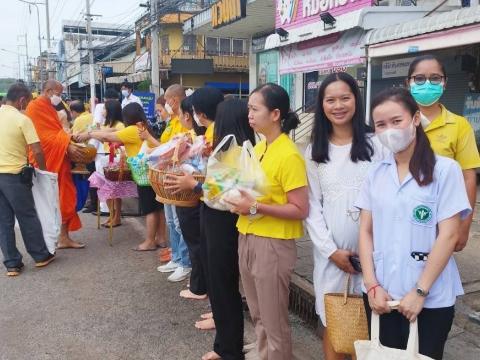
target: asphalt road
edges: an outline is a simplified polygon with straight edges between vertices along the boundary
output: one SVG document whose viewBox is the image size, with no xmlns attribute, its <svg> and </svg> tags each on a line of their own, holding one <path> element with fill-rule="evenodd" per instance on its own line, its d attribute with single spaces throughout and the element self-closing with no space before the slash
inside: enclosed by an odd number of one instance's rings
<svg viewBox="0 0 480 360">
<path fill-rule="evenodd" d="M 140 253 L 129 250 L 142 240 L 142 220 L 135 218 L 124 219 L 124 225 L 114 230 L 113 248 L 107 244 L 107 231 L 95 229 L 95 216 L 83 215 L 84 230 L 72 235 L 76 239 L 87 243 L 86 250 L 59 250 L 55 262 L 43 269 L 36 269 L 32 260 L 25 252 L 22 246 L 18 246 L 24 255 L 25 271 L 17 278 L 8 278 L 0 272 L 0 360 L 50 359 L 69 360 L 167 359 L 198 360 L 203 354 L 211 349 L 214 333 L 195 330 L 194 323 L 200 314 L 209 311 L 207 301 L 194 302 L 181 299 L 178 294 L 186 283 L 172 284 L 166 280 L 168 275 L 155 271 L 158 263 L 154 252 Z M 318 338 L 297 319 L 293 318 L 296 358 L 303 359 L 321 359 L 321 349 Z M 251 326 L 247 326 L 246 340 L 254 338 Z"/>
</svg>

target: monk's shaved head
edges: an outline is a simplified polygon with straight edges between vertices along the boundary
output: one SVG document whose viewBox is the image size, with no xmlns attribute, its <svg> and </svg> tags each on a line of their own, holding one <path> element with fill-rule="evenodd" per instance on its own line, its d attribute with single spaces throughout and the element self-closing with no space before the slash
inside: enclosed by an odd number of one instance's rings
<svg viewBox="0 0 480 360">
<path fill-rule="evenodd" d="M 62 93 L 63 91 L 63 86 L 59 81 L 52 79 L 50 79 L 45 82 L 42 87 L 42 93 L 44 94 L 49 90 L 53 90 L 57 92 Z"/>
<path fill-rule="evenodd" d="M 174 84 L 170 86 L 169 86 L 166 91 L 165 93 L 165 97 L 177 97 L 181 100 L 186 97 L 185 92 L 185 90 L 183 86 L 179 84 Z"/>
</svg>

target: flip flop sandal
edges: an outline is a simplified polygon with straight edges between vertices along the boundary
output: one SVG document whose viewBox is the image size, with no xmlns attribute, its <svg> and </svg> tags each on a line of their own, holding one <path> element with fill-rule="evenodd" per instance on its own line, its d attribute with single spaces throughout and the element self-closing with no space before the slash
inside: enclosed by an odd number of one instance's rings
<svg viewBox="0 0 480 360">
<path fill-rule="evenodd" d="M 110 228 L 110 225 L 108 224 L 102 224 L 101 226 L 105 228 Z M 122 225 L 121 223 L 119 224 L 112 225 L 112 228 L 118 227 Z"/>
<path fill-rule="evenodd" d="M 22 266 L 14 267 L 9 267 L 8 266 L 6 275 L 12 277 L 19 276 L 22 271 L 24 267 L 24 265 L 20 265 Z"/>
<path fill-rule="evenodd" d="M 157 250 L 157 247 L 153 248 L 142 249 L 138 247 L 134 248 L 133 248 L 130 250 L 140 252 L 155 251 Z"/>
</svg>

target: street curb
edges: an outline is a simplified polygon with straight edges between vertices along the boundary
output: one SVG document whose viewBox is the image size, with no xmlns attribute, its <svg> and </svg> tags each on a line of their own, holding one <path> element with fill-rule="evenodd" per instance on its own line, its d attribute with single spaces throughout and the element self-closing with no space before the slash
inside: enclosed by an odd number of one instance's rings
<svg viewBox="0 0 480 360">
<path fill-rule="evenodd" d="M 293 273 L 291 278 L 290 287 L 290 292 L 289 307 L 290 311 L 298 316 L 314 329 L 318 328 L 318 316 L 315 309 L 315 294 L 313 284 L 297 274 Z"/>
</svg>

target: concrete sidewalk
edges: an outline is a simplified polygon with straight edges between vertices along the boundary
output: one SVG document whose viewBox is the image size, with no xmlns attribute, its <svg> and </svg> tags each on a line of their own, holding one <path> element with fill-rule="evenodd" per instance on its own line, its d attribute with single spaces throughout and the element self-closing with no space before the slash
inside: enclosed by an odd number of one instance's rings
<svg viewBox="0 0 480 360">
<path fill-rule="evenodd" d="M 479 203 L 477 205 L 468 245 L 462 252 L 455 254 L 455 258 L 460 271 L 465 292 L 464 296 L 458 298 L 456 306 L 456 315 L 453 327 L 448 340 L 445 351 L 445 360 L 475 360 L 480 359 L 480 218 Z M 304 238 L 297 241 L 297 250 L 298 258 L 291 286 L 294 293 L 300 291 L 306 299 L 303 301 L 313 305 L 315 297 L 313 286 L 313 253 L 311 240 Z M 295 310 L 295 299 L 291 299 L 292 310 Z M 311 317 L 311 311 L 302 310 Z M 310 323 L 314 323 L 311 319 L 304 319 Z"/>
</svg>

